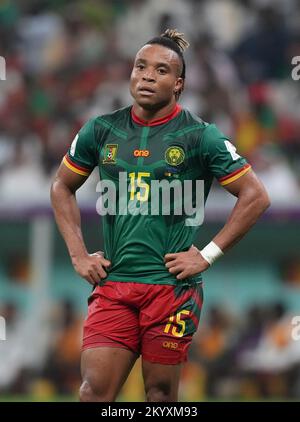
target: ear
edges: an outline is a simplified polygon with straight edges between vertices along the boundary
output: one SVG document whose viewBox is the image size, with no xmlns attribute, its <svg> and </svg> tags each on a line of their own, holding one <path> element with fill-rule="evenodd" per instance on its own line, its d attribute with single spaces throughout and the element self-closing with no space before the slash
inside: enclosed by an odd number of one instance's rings
<svg viewBox="0 0 300 422">
<path fill-rule="evenodd" d="M 175 84 L 174 93 L 177 92 L 177 93 L 182 91 L 183 89 L 184 82 L 183 78 L 179 77 L 176 80 Z"/>
<path fill-rule="evenodd" d="M 174 91 L 173 91 L 176 98 L 177 100 L 182 92 L 183 92 L 184 88 L 184 79 L 180 77 L 176 80 Z"/>
</svg>

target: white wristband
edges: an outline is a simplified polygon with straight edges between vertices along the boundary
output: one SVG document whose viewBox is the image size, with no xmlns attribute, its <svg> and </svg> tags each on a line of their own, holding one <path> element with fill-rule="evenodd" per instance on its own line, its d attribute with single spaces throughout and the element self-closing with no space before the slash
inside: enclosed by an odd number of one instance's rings
<svg viewBox="0 0 300 422">
<path fill-rule="evenodd" d="M 220 257 L 224 254 L 220 248 L 212 241 L 208 244 L 208 245 L 201 250 L 200 253 L 205 260 L 211 265 Z"/>
</svg>

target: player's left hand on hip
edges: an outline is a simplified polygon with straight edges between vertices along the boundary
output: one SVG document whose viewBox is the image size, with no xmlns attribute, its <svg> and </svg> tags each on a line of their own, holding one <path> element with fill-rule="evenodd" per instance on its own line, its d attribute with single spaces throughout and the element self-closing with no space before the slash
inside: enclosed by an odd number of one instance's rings
<svg viewBox="0 0 300 422">
<path fill-rule="evenodd" d="M 193 276 L 199 273 L 205 271 L 209 267 L 209 263 L 202 257 L 197 248 L 192 245 L 188 251 L 183 252 L 166 254 L 164 258 L 166 268 L 168 269 L 170 273 L 176 275 L 176 278 L 180 280 Z"/>
</svg>

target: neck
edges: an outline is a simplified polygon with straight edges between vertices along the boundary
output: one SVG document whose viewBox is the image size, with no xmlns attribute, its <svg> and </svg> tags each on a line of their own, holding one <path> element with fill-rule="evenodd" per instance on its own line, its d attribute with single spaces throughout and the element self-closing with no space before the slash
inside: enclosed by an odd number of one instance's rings
<svg viewBox="0 0 300 422">
<path fill-rule="evenodd" d="M 157 110 L 151 110 L 145 109 L 141 106 L 134 102 L 133 107 L 132 109 L 136 116 L 142 120 L 146 121 L 150 121 L 159 119 L 170 114 L 174 109 L 176 105 L 176 102 L 174 98 L 170 103 L 163 107 Z"/>
</svg>

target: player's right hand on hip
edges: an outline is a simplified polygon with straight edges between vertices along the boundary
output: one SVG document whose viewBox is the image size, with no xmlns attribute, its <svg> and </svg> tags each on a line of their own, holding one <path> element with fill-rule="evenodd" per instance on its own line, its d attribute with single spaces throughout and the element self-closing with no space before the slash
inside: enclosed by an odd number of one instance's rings
<svg viewBox="0 0 300 422">
<path fill-rule="evenodd" d="M 92 254 L 87 254 L 83 256 L 77 258 L 73 258 L 72 261 L 75 271 L 83 278 L 93 285 L 97 284 L 99 281 L 107 276 L 106 269 L 111 265 L 110 261 L 104 258 L 104 254 L 101 250 Z"/>
</svg>

